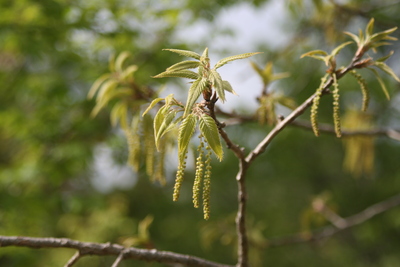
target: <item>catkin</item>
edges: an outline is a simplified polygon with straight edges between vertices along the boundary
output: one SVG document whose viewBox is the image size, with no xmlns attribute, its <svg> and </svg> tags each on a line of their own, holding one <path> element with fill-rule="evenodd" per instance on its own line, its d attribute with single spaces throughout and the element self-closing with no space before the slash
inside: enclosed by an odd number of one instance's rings
<svg viewBox="0 0 400 267">
<path fill-rule="evenodd" d="M 369 89 L 365 80 L 361 75 L 354 70 L 353 69 L 350 73 L 355 77 L 360 87 L 363 97 L 362 105 L 362 109 L 360 109 L 364 112 L 366 111 L 369 105 L 370 97 Z"/>
<path fill-rule="evenodd" d="M 176 174 L 176 178 L 174 188 L 173 197 L 173 201 L 177 201 L 179 199 L 180 191 L 181 186 L 184 178 L 184 172 L 186 168 L 186 165 L 187 155 L 185 155 L 184 160 L 183 162 L 179 164 L 178 169 Z"/>
<path fill-rule="evenodd" d="M 333 95 L 333 100 L 334 98 L 333 105 L 333 116 L 335 132 L 337 137 L 340 138 L 341 136 L 341 131 L 340 114 L 339 97 L 340 99 L 339 91 L 339 87 L 337 81 L 336 74 L 334 73 L 332 74 L 333 80 L 333 88 L 334 86 Z"/>
<path fill-rule="evenodd" d="M 206 169 L 203 181 L 203 206 L 204 220 L 208 220 L 210 216 L 210 197 L 211 177 L 211 149 L 208 145 L 206 148 L 207 151 L 205 165 L 206 163 Z"/>
<path fill-rule="evenodd" d="M 311 118 L 310 118 L 312 126 L 313 131 L 316 137 L 317 136 L 318 138 L 319 134 L 318 121 L 317 122 L 318 114 L 318 109 L 322 92 L 324 89 L 324 85 L 326 81 L 327 75 L 325 75 L 322 79 L 321 77 L 321 82 L 319 88 L 317 89 L 315 94 L 316 94 L 315 98 L 313 99 L 313 103 L 311 109 Z"/>
<path fill-rule="evenodd" d="M 201 134 L 199 137 L 200 143 L 197 150 L 199 154 L 196 160 L 196 165 L 195 178 L 193 186 L 193 203 L 195 208 L 199 208 L 199 195 L 201 187 L 202 179 L 203 179 L 204 167 L 204 161 L 203 157 L 204 153 L 204 144 Z"/>
</svg>

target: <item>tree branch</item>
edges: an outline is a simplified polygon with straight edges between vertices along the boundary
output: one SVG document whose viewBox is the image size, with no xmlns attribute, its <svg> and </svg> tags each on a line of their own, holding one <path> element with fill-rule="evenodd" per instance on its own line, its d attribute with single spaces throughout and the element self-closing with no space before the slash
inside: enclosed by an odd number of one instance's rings
<svg viewBox="0 0 400 267">
<path fill-rule="evenodd" d="M 72 264 L 75 264 L 82 256 L 80 252 L 81 251 L 77 251 L 64 266 L 65 267 L 70 267 L 74 265 Z"/>
<path fill-rule="evenodd" d="M 272 239 L 267 242 L 266 247 L 276 247 L 286 245 L 291 245 L 314 241 L 317 241 L 328 238 L 334 235 L 347 229 L 363 223 L 368 220 L 375 216 L 398 206 L 400 206 L 400 193 L 386 200 L 373 205 L 358 213 L 354 215 L 344 218 L 338 216 L 334 218 L 331 217 L 332 214 L 329 215 L 330 219 L 330 222 L 333 218 L 333 225 L 322 228 L 314 231 L 310 233 L 298 233 L 288 237 Z"/>
<path fill-rule="evenodd" d="M 160 251 L 153 249 L 126 248 L 121 245 L 108 243 L 100 243 L 82 242 L 65 238 L 38 238 L 30 237 L 8 236 L 0 236 L 0 247 L 12 246 L 36 248 L 69 248 L 78 250 L 81 257 L 85 255 L 100 255 L 98 256 L 111 255 L 118 256 L 123 253 L 123 259 L 132 259 L 151 262 L 170 263 L 178 263 L 184 266 L 209 267 L 234 267 L 230 265 L 221 264 L 203 259 L 198 257 L 165 251 Z M 76 253 L 69 262 L 77 260 L 78 257 Z"/>
<path fill-rule="evenodd" d="M 354 136 L 358 135 L 377 136 L 386 136 L 392 139 L 400 141 L 400 130 L 390 129 L 374 129 L 370 130 L 366 130 L 352 131 L 342 130 L 341 132 L 342 136 Z M 325 124 L 319 124 L 319 130 L 322 132 L 329 134 L 336 134 L 334 129 L 331 125 Z M 294 121 L 289 125 L 291 125 L 302 128 L 308 129 L 312 129 L 311 123 L 298 121 Z"/>
</svg>

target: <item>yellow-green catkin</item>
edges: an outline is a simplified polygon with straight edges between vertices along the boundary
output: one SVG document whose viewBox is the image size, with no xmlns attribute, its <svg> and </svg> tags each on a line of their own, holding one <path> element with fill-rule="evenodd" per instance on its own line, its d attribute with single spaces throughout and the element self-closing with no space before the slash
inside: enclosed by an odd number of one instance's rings
<svg viewBox="0 0 400 267">
<path fill-rule="evenodd" d="M 204 152 L 204 142 L 201 135 L 199 136 L 200 142 L 200 143 L 197 150 L 198 152 L 198 156 L 196 159 L 196 165 L 195 178 L 193 186 L 193 203 L 195 208 L 199 208 L 199 198 L 202 180 L 203 179 L 204 167 L 204 158 L 203 160 Z"/>
<path fill-rule="evenodd" d="M 186 165 L 187 155 L 185 155 L 183 162 L 179 164 L 178 169 L 176 174 L 176 178 L 174 188 L 173 197 L 173 201 L 177 201 L 179 199 L 180 191 L 181 186 L 184 178 L 184 172 L 186 168 Z M 187 151 L 186 152 L 187 154 Z"/>
<path fill-rule="evenodd" d="M 333 93 L 333 116 L 335 132 L 337 137 L 340 138 L 341 136 L 341 127 L 340 116 L 340 112 L 339 97 L 340 99 L 339 91 L 339 87 L 337 81 L 336 75 L 334 72 L 332 75 L 333 81 L 333 85 L 334 89 L 332 93 Z"/>
<path fill-rule="evenodd" d="M 369 104 L 370 99 L 370 95 L 369 90 L 366 82 L 364 78 L 354 70 L 353 69 L 350 73 L 355 77 L 360 87 L 363 97 L 362 105 L 362 109 L 361 109 L 364 113 L 367 109 Z"/>
<path fill-rule="evenodd" d="M 206 156 L 205 167 L 206 168 L 203 180 L 203 197 L 202 195 L 203 201 L 203 207 L 204 219 L 208 221 L 210 214 L 210 198 L 211 178 L 211 149 L 208 145 L 206 148 L 207 152 Z"/>
<path fill-rule="evenodd" d="M 165 185 L 166 184 L 165 173 L 165 166 L 164 166 L 166 150 L 166 139 L 162 139 L 164 140 L 161 140 L 159 153 L 157 153 L 156 160 L 155 171 L 154 169 L 153 179 L 154 181 L 158 181 L 161 185 Z"/>
<path fill-rule="evenodd" d="M 139 171 L 140 161 L 140 147 L 139 136 L 135 131 L 134 133 L 134 129 L 125 129 L 124 131 L 127 139 L 128 147 L 129 150 L 128 163 L 135 171 Z"/>
<path fill-rule="evenodd" d="M 317 136 L 318 138 L 319 134 L 318 121 L 317 122 L 318 114 L 318 109 L 322 92 L 324 89 L 324 85 L 326 81 L 327 75 L 325 75 L 322 79 L 321 77 L 321 82 L 319 88 L 317 89 L 315 94 L 316 94 L 315 98 L 313 99 L 313 103 L 311 109 L 311 118 L 310 118 L 313 131 L 316 137 Z"/>
</svg>

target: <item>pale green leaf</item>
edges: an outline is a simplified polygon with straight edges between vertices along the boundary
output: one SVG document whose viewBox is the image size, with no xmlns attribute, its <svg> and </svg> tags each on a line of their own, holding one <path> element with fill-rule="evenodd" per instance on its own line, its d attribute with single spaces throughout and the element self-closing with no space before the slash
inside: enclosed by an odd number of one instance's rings
<svg viewBox="0 0 400 267">
<path fill-rule="evenodd" d="M 183 162 L 190 142 L 190 140 L 195 131 L 195 129 L 197 122 L 197 116 L 193 114 L 189 114 L 186 118 L 183 119 L 179 128 L 178 142 L 178 146 L 179 162 Z"/>
<path fill-rule="evenodd" d="M 153 124 L 154 130 L 154 136 L 157 136 L 160 128 L 169 110 L 169 106 L 165 105 L 159 109 L 154 118 Z"/>
<path fill-rule="evenodd" d="M 273 74 L 271 78 L 271 81 L 273 81 L 285 78 L 290 77 L 290 73 L 288 72 L 283 72 L 285 73 L 281 73 Z"/>
<path fill-rule="evenodd" d="M 223 149 L 221 143 L 218 129 L 216 124 L 213 118 L 208 115 L 204 114 L 200 117 L 199 127 L 202 134 L 210 147 L 216 156 L 221 162 L 223 158 Z"/>
<path fill-rule="evenodd" d="M 159 150 L 159 142 L 163 135 L 165 134 L 172 129 L 171 125 L 175 117 L 177 112 L 175 111 L 169 111 L 168 113 L 164 115 L 163 121 L 162 121 L 160 126 L 155 137 L 155 141 L 157 149 Z M 176 124 L 177 123 L 173 124 L 175 126 Z"/>
<path fill-rule="evenodd" d="M 203 52 L 202 56 L 200 57 L 203 59 L 208 58 L 208 49 L 207 46 Z"/>
<path fill-rule="evenodd" d="M 383 40 L 392 40 L 394 41 L 398 39 L 396 38 L 388 35 L 390 34 L 397 30 L 397 27 L 395 27 L 384 31 L 373 34 L 370 39 L 372 41 L 370 42 L 375 42 Z"/>
<path fill-rule="evenodd" d="M 189 70 L 181 70 L 177 71 L 166 71 L 159 74 L 155 76 L 153 76 L 153 78 L 157 78 L 172 77 L 176 77 L 192 79 L 198 79 L 199 75 L 199 74 Z"/>
<path fill-rule="evenodd" d="M 131 53 L 127 51 L 123 51 L 125 52 L 120 53 L 115 61 L 115 70 L 118 72 L 122 72 L 124 62 L 131 56 Z"/>
<path fill-rule="evenodd" d="M 342 49 L 348 45 L 354 42 L 350 41 L 348 42 L 346 42 L 342 44 L 337 47 L 331 52 L 331 56 L 336 56 L 340 51 Z"/>
<path fill-rule="evenodd" d="M 133 74 L 138 68 L 139 67 L 135 65 L 131 65 L 127 67 L 121 74 L 121 79 L 125 80 L 133 75 Z"/>
<path fill-rule="evenodd" d="M 374 73 L 378 81 L 381 86 L 382 90 L 384 93 L 387 99 L 390 100 L 390 96 L 388 91 L 384 83 L 379 74 L 376 70 L 372 68 L 367 68 L 370 70 Z"/>
<path fill-rule="evenodd" d="M 236 60 L 240 59 L 244 59 L 252 56 L 258 54 L 262 53 L 260 52 L 254 52 L 252 53 L 248 53 L 227 57 L 218 61 L 214 67 L 214 69 L 217 69 L 230 62 Z"/>
<path fill-rule="evenodd" d="M 204 78 L 200 79 L 198 79 L 192 83 L 188 93 L 188 96 L 183 117 L 185 117 L 190 113 L 192 108 L 194 104 L 197 100 L 203 91 L 207 89 L 208 83 L 206 79 Z"/>
<path fill-rule="evenodd" d="M 143 113 L 142 116 L 143 116 L 150 110 L 158 103 L 163 100 L 165 99 L 163 98 L 157 98 L 153 100 L 148 107 Z"/>
<path fill-rule="evenodd" d="M 233 89 L 231 85 L 228 81 L 224 80 L 223 82 L 222 80 L 224 90 L 225 90 L 235 95 L 238 95 Z"/>
<path fill-rule="evenodd" d="M 371 36 L 373 33 L 374 22 L 374 18 L 371 18 L 369 22 L 366 27 L 365 34 L 366 34 L 366 38 L 370 38 L 368 37 Z"/>
<path fill-rule="evenodd" d="M 309 57 L 313 57 L 318 59 L 322 58 L 323 61 L 325 61 L 325 56 L 328 56 L 328 53 L 322 50 L 312 50 L 314 51 L 310 51 L 301 55 L 300 58 L 303 58 L 308 56 Z M 320 56 L 321 55 L 323 56 Z"/>
<path fill-rule="evenodd" d="M 383 62 L 390 58 L 394 53 L 393 49 L 389 54 L 385 56 L 375 60 L 377 62 Z"/>
<path fill-rule="evenodd" d="M 97 95 L 96 101 L 98 102 L 102 101 L 102 99 L 107 93 L 112 91 L 118 86 L 118 82 L 115 80 L 113 79 L 111 79 L 102 84 Z"/>
<path fill-rule="evenodd" d="M 166 69 L 168 71 L 178 71 L 182 70 L 189 69 L 197 68 L 199 66 L 200 62 L 198 61 L 184 61 L 177 63 L 171 66 Z"/>
<path fill-rule="evenodd" d="M 218 96 L 221 100 L 223 102 L 225 102 L 225 93 L 221 76 L 220 75 L 215 69 L 212 69 L 209 74 L 209 78 Z"/>
<path fill-rule="evenodd" d="M 164 49 L 162 50 L 169 51 L 175 53 L 176 53 L 183 56 L 188 57 L 194 58 L 200 60 L 200 55 L 194 52 L 186 50 L 172 49 Z"/>
<path fill-rule="evenodd" d="M 97 91 L 100 87 L 101 84 L 111 77 L 111 74 L 107 73 L 102 75 L 97 79 L 96 80 L 93 84 L 89 91 L 88 96 L 87 94 L 88 99 L 92 99 L 94 95 L 95 95 Z"/>
<path fill-rule="evenodd" d="M 390 67 L 383 62 L 374 62 L 374 65 L 379 68 L 383 71 L 390 75 L 392 77 L 398 82 L 400 82 L 400 79 Z"/>
<path fill-rule="evenodd" d="M 344 32 L 345 34 L 349 36 L 358 44 L 360 44 L 360 38 L 356 35 L 350 32 Z"/>
</svg>

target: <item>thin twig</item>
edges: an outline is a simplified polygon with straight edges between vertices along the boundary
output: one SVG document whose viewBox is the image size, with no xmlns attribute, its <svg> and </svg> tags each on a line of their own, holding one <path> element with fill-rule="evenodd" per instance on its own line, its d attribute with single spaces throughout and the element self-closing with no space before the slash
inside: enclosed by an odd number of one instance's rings
<svg viewBox="0 0 400 267">
<path fill-rule="evenodd" d="M 0 236 L 0 247 L 12 246 L 36 248 L 68 248 L 75 249 L 81 252 L 81 254 L 88 255 L 100 255 L 98 256 L 110 255 L 119 256 L 124 250 L 124 259 L 134 259 L 144 261 L 166 263 L 164 264 L 173 263 L 180 264 L 184 266 L 209 267 L 234 267 L 231 265 L 226 265 L 206 260 L 198 257 L 166 251 L 161 251 L 154 249 L 125 248 L 121 245 L 108 243 L 99 243 L 83 242 L 65 238 L 40 238 L 13 236 Z"/>
<path fill-rule="evenodd" d="M 311 232 L 298 233 L 288 237 L 278 238 L 272 239 L 267 242 L 266 247 L 275 247 L 287 245 L 291 245 L 313 241 L 317 241 L 328 238 L 334 235 L 347 229 L 363 223 L 366 221 L 379 214 L 394 208 L 400 205 L 400 193 L 386 200 L 373 205 L 354 215 L 350 216 L 346 218 L 340 218 L 340 222 L 336 221 L 335 225 L 331 225 Z"/>
<path fill-rule="evenodd" d="M 83 256 L 80 252 L 79 249 L 70 259 L 64 266 L 65 267 L 70 267 L 74 265 L 72 264 L 74 264 Z"/>
<path fill-rule="evenodd" d="M 118 267 L 118 266 L 122 261 L 125 257 L 125 252 L 127 251 L 123 250 L 118 256 L 116 260 L 114 262 L 111 267 Z"/>
</svg>

